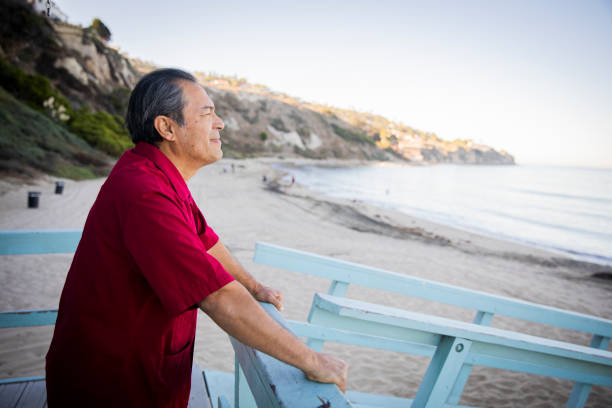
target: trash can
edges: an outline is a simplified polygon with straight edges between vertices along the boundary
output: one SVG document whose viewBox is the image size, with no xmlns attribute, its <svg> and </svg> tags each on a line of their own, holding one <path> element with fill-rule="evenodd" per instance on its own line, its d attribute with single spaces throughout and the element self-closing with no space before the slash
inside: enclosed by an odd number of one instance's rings
<svg viewBox="0 0 612 408">
<path fill-rule="evenodd" d="M 31 191 L 29 192 L 28 193 L 28 208 L 38 208 L 39 204 L 39 198 L 41 194 L 42 193 L 38 192 Z"/>
<path fill-rule="evenodd" d="M 63 181 L 56 181 L 55 192 L 55 194 L 61 194 L 63 193 L 64 183 Z"/>
</svg>

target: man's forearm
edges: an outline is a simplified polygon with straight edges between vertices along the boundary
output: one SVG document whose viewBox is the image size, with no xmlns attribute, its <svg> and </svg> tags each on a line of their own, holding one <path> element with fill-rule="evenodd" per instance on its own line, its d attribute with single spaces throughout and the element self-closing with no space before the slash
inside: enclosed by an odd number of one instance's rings
<svg viewBox="0 0 612 408">
<path fill-rule="evenodd" d="M 206 313 L 226 332 L 245 344 L 301 369 L 306 372 L 313 371 L 317 362 L 316 353 L 272 319 L 250 295 L 239 285 L 232 282 L 209 296 L 200 303 L 200 308 Z"/>
<path fill-rule="evenodd" d="M 226 270 L 229 273 L 239 282 L 252 294 L 256 293 L 257 290 L 260 285 L 256 279 L 244 269 L 240 263 L 235 259 L 221 241 L 220 239 L 215 245 L 208 250 L 208 253 L 220 262 Z"/>
</svg>

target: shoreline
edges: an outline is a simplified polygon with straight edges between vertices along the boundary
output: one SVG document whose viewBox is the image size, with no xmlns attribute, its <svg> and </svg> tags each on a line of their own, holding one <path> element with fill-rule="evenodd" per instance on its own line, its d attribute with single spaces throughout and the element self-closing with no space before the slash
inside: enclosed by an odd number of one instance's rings
<svg viewBox="0 0 612 408">
<path fill-rule="evenodd" d="M 587 264 L 560 257 L 543 250 L 499 240 L 437 224 L 394 211 L 377 208 L 364 202 L 328 199 L 296 183 L 284 194 L 266 189 L 261 176 L 274 171 L 266 159 L 226 160 L 201 169 L 188 184 L 194 198 L 207 220 L 240 262 L 261 282 L 282 291 L 285 301 L 284 317 L 305 321 L 314 292 L 327 292 L 330 282 L 325 279 L 264 267 L 252 261 L 255 242 L 263 241 L 444 283 L 602 317 L 612 319 L 612 283 L 591 277 Z M 33 186 L 22 185 L 0 194 L 0 229 L 81 229 L 104 178 L 77 182 L 67 180 L 63 195 L 53 195 L 54 179 L 49 177 L 36 180 L 36 187 L 43 191 L 39 210 L 26 209 L 26 193 Z M 17 310 L 56 307 L 71 260 L 72 254 L 3 256 L 0 268 L 0 309 Z M 349 362 L 349 389 L 413 398 L 429 359 L 396 353 L 330 343 L 323 350 Z M 556 407 L 564 404 L 572 384 L 568 381 L 475 367 L 460 404 L 508 407 Z M 52 326 L 0 330 L 0 378 L 44 374 L 44 359 L 52 333 Z M 203 313 L 199 313 L 194 361 L 204 368 L 232 372 L 234 368 L 233 352 L 227 336 Z M 473 320 L 472 311 L 350 285 L 347 296 L 372 302 L 467 321 Z M 587 345 L 591 339 L 586 334 L 500 317 L 493 320 L 492 326 Z M 603 406 L 612 399 L 610 387 L 593 387 L 588 405 Z M 236 172 L 222 170 L 234 163 Z"/>
<path fill-rule="evenodd" d="M 382 211 L 389 211 L 406 215 L 420 220 L 472 234 L 481 235 L 494 240 L 499 240 L 533 248 L 534 249 L 547 251 L 557 258 L 569 258 L 573 261 L 591 265 L 588 269 L 597 269 L 594 265 L 600 265 L 603 274 L 612 272 L 612 257 L 592 252 L 579 251 L 569 247 L 563 247 L 542 241 L 530 240 L 521 237 L 505 234 L 501 232 L 492 232 L 474 225 L 461 224 L 452 220 L 441 220 L 426 214 L 412 214 L 397 206 L 387 205 L 364 199 L 354 199 L 343 197 L 336 200 L 349 203 L 357 201 L 375 207 Z M 281 161 L 272 162 L 272 165 L 280 172 L 289 172 L 294 168 L 309 166 L 325 168 L 346 168 L 376 166 L 381 162 L 360 161 L 343 163 L 337 163 L 333 160 L 319 164 L 316 160 L 304 159 L 295 159 L 287 162 Z M 324 192 L 320 192 L 312 189 L 306 185 L 301 186 L 308 190 L 319 199 L 326 200 L 337 198 L 329 196 Z M 414 167 L 420 164 L 408 163 L 406 167 Z M 396 163 L 387 163 L 391 165 L 399 165 Z"/>
</svg>

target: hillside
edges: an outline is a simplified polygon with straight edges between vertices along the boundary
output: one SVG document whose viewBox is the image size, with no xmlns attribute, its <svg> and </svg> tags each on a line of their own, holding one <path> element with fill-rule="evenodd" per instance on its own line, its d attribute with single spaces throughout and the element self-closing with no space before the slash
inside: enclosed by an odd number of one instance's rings
<svg viewBox="0 0 612 408">
<path fill-rule="evenodd" d="M 109 46 L 94 26 L 86 28 L 48 19 L 33 11 L 24 0 L 0 0 L 4 11 L 0 16 L 0 86 L 15 98 L 9 98 L 3 94 L 3 110 L 21 111 L 21 107 L 11 106 L 20 103 L 35 111 L 52 122 L 48 127 L 73 135 L 60 140 L 67 145 L 54 151 L 58 154 L 83 147 L 74 140 L 84 140 L 90 146 L 108 156 L 116 157 L 132 144 L 122 122 L 130 91 L 142 74 L 156 68 L 152 64 L 129 58 Z M 380 116 L 310 103 L 273 91 L 264 86 L 249 83 L 242 79 L 195 73 L 199 81 L 210 93 L 226 126 L 223 133 L 225 157 L 270 156 L 375 160 L 393 160 L 432 163 L 448 162 L 461 163 L 513 164 L 513 156 L 467 141 L 446 142 L 432 134 L 390 121 Z M 50 171 L 21 158 L 17 150 L 3 148 L 0 171 L 15 170 L 17 162 L 28 168 Z M 73 166 L 93 166 L 99 174 L 102 161 L 90 158 L 92 163 L 84 163 L 69 155 L 63 160 Z M 4 119 L 0 123 L 3 147 L 11 144 L 7 136 L 13 130 Z M 36 125 L 28 130 L 32 137 L 46 138 L 35 133 Z"/>
<path fill-rule="evenodd" d="M 226 123 L 225 135 L 230 142 L 231 152 L 252 155 L 273 153 L 318 158 L 354 158 L 370 160 L 398 160 L 425 163 L 488 164 L 514 164 L 514 158 L 508 153 L 466 140 L 444 141 L 433 133 L 421 131 L 374 114 L 342 109 L 303 101 L 297 98 L 273 91 L 263 85 L 251 84 L 244 79 L 196 72 L 197 79 L 209 91 Z M 141 72 L 145 73 L 157 68 L 154 64 L 131 58 L 132 65 Z"/>
<path fill-rule="evenodd" d="M 16 176 L 34 177 L 37 171 L 47 173 L 66 178 L 79 179 L 99 177 L 106 174 L 110 166 L 110 161 L 108 156 L 93 148 L 89 144 L 49 118 L 25 105 L 0 88 L 0 172 Z"/>
</svg>

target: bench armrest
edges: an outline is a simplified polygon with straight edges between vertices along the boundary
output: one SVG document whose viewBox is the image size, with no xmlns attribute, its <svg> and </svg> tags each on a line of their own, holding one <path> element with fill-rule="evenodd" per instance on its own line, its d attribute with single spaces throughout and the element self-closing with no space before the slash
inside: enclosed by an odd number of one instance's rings
<svg viewBox="0 0 612 408">
<path fill-rule="evenodd" d="M 336 385 L 319 383 L 308 380 L 300 369 L 291 366 L 250 347 L 246 346 L 230 336 L 231 342 L 237 358 L 258 406 L 265 407 L 284 407 L 307 408 L 334 407 L 352 407 Z M 259 302 L 270 316 L 288 330 L 286 322 L 273 305 L 267 303 Z"/>
</svg>

